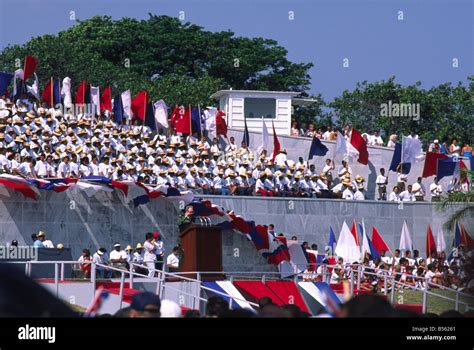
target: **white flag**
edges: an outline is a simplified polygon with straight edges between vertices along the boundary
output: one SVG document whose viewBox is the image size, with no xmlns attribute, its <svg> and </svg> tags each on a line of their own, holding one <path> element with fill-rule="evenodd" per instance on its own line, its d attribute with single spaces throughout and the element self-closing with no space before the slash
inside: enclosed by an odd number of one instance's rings
<svg viewBox="0 0 474 350">
<path fill-rule="evenodd" d="M 100 88 L 91 86 L 90 88 L 90 92 L 91 102 L 93 106 L 93 114 L 96 115 L 100 115 Z"/>
<path fill-rule="evenodd" d="M 71 94 L 71 80 L 69 77 L 65 77 L 62 82 L 61 95 L 63 99 L 64 103 L 65 108 L 70 108 L 73 106 Z"/>
<path fill-rule="evenodd" d="M 155 112 L 154 114 L 157 125 L 161 127 L 166 129 L 169 127 L 168 122 L 168 114 L 167 107 L 164 101 L 160 100 L 154 103 Z"/>
<path fill-rule="evenodd" d="M 351 263 L 355 261 L 359 261 L 360 257 L 360 249 L 355 240 L 355 239 L 347 225 L 345 221 L 344 221 L 337 243 L 336 247 L 335 252 L 338 257 L 343 257 L 344 261 Z"/>
<path fill-rule="evenodd" d="M 401 250 L 407 251 L 408 250 L 412 251 L 413 249 L 412 241 L 408 227 L 406 221 L 404 220 L 401 233 L 399 248 Z"/>
<path fill-rule="evenodd" d="M 263 117 L 262 118 L 262 142 L 257 151 L 259 154 L 263 151 L 261 150 L 267 150 L 268 153 L 269 145 L 269 135 L 267 127 Z"/>
<path fill-rule="evenodd" d="M 34 72 L 35 80 L 32 86 L 27 86 L 27 90 L 31 95 L 35 96 L 37 100 L 40 100 L 39 87 L 39 83 L 38 76 Z"/>
<path fill-rule="evenodd" d="M 347 153 L 347 142 L 344 138 L 342 134 L 339 131 L 338 133 L 337 140 L 335 150 L 335 155 L 342 154 L 342 155 L 346 155 Z"/>
<path fill-rule="evenodd" d="M 13 95 L 15 96 L 17 93 L 17 87 L 16 80 L 19 79 L 23 80 L 24 74 L 24 73 L 23 69 L 18 69 L 14 72 L 13 85 Z"/>
<path fill-rule="evenodd" d="M 444 238 L 444 234 L 442 230 L 441 226 L 439 226 L 437 237 L 437 245 L 436 243 L 438 253 L 445 251 L 446 247 L 445 239 Z"/>
<path fill-rule="evenodd" d="M 130 120 L 132 119 L 131 104 L 131 94 L 130 90 L 125 90 L 127 91 L 122 92 L 121 96 L 123 108 L 124 110 L 124 115 L 126 119 Z"/>
<path fill-rule="evenodd" d="M 216 137 L 216 120 L 217 108 L 214 107 L 204 110 L 205 128 L 208 132 L 208 136 Z"/>
<path fill-rule="evenodd" d="M 424 157 L 422 148 L 422 144 L 420 140 L 416 138 L 412 138 L 404 136 L 402 140 L 402 163 L 414 163 L 423 160 Z"/>
</svg>

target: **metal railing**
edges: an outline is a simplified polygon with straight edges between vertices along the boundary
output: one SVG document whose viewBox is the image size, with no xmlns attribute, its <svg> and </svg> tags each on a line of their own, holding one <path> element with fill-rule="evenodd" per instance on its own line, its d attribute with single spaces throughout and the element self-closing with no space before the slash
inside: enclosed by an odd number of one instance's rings
<svg viewBox="0 0 474 350">
<path fill-rule="evenodd" d="M 120 273 L 120 307 L 122 307 L 124 288 L 127 281 L 132 289 L 136 277 L 142 278 L 152 282 L 157 282 L 156 294 L 163 295 L 166 289 L 177 291 L 181 295 L 192 297 L 194 309 L 197 301 L 208 301 L 201 296 L 203 291 L 208 291 L 229 298 L 229 308 L 232 308 L 233 301 L 246 303 L 254 307 L 258 307 L 258 305 L 243 299 L 203 286 L 201 278 L 202 274 L 209 275 L 228 275 L 231 283 L 237 278 L 247 278 L 257 276 L 264 284 L 267 279 L 281 279 L 281 272 L 262 272 L 250 271 L 234 272 L 212 271 L 196 271 L 171 273 L 144 265 L 134 263 L 130 263 L 130 268 L 126 270 L 114 266 L 95 263 L 90 261 L 92 289 L 94 298 L 97 284 L 97 267 Z M 402 273 L 389 270 L 379 270 L 379 272 L 370 272 L 365 270 L 365 266 L 358 264 L 350 264 L 342 266 L 348 275 L 345 279 L 350 281 L 350 297 L 354 295 L 356 286 L 359 292 L 364 275 L 375 276 L 383 281 L 383 293 L 387 296 L 390 289 L 390 302 L 394 304 L 396 287 L 405 288 L 422 292 L 422 312 L 426 314 L 428 303 L 428 296 L 434 297 L 454 302 L 455 310 L 459 312 L 459 308 L 462 304 L 466 311 L 474 309 L 474 295 L 465 293 L 458 290 L 431 282 L 425 277 L 411 276 L 418 281 L 422 281 L 422 287 L 414 286 L 397 280 L 397 275 L 401 277 Z M 77 261 L 16 261 L 7 263 L 25 265 L 25 275 L 31 276 L 33 264 L 54 264 L 54 274 L 55 294 L 59 298 L 59 283 L 65 280 L 65 265 L 82 265 Z M 320 277 L 322 282 L 330 283 L 330 269 L 339 265 L 333 265 L 321 264 L 321 273 L 304 271 L 295 273 L 286 277 L 296 282 L 307 279 L 316 279 Z M 183 282 L 194 282 L 198 284 L 198 293 L 194 294 L 181 290 L 166 282 L 167 277 Z M 154 272 L 159 277 L 152 277 L 136 272 L 134 267 L 140 267 Z M 431 292 L 431 287 L 455 293 L 455 298 Z M 473 303 L 468 303 L 460 300 L 461 297 L 472 298 Z M 196 275 L 197 279 L 190 278 L 184 275 Z"/>
</svg>

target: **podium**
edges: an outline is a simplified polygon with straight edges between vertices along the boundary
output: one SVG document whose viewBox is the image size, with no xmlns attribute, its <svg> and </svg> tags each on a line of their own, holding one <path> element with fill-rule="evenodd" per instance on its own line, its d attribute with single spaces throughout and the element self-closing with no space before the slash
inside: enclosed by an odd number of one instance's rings
<svg viewBox="0 0 474 350">
<path fill-rule="evenodd" d="M 179 272 L 200 272 L 201 280 L 219 280 L 224 278 L 224 274 L 206 274 L 205 271 L 213 272 L 218 271 L 222 271 L 222 245 L 221 228 L 214 226 L 206 226 L 193 223 L 181 230 L 180 233 L 181 246 L 183 250 L 183 255 L 180 264 Z M 183 275 L 186 277 L 196 279 L 197 273 L 191 273 Z"/>
</svg>

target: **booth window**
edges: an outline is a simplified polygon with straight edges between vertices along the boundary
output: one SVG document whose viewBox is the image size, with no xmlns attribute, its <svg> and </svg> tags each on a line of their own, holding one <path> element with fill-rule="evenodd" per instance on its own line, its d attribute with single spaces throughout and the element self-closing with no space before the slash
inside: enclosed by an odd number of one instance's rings
<svg viewBox="0 0 474 350">
<path fill-rule="evenodd" d="M 265 118 L 275 118 L 276 106 L 276 99 L 272 98 L 244 98 L 244 110 L 246 118 L 262 118 L 262 116 Z"/>
</svg>

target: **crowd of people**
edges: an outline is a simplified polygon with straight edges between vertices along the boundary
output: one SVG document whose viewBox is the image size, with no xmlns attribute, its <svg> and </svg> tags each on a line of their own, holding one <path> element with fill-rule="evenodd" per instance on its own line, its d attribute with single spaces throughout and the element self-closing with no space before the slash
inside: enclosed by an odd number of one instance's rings
<svg viewBox="0 0 474 350">
<path fill-rule="evenodd" d="M 445 252 L 432 252 L 431 256 L 425 258 L 421 257 L 418 250 L 411 251 L 407 250 L 402 253 L 399 249 L 395 249 L 392 256 L 388 256 L 386 251 L 381 251 L 381 256 L 373 259 L 367 252 L 362 260 L 351 263 L 345 262 L 341 256 L 337 260 L 333 257 L 325 258 L 322 263 L 316 269 L 309 265 L 303 277 L 306 281 L 327 281 L 332 284 L 339 284 L 350 279 L 352 273 L 356 282 L 360 272 L 360 286 L 361 290 L 377 292 L 385 292 L 384 288 L 389 289 L 393 288 L 398 289 L 416 287 L 421 289 L 442 286 L 461 290 L 466 289 L 470 290 L 474 288 L 472 276 L 469 274 L 470 264 L 472 264 L 473 252 L 461 244 L 447 257 Z"/>
<path fill-rule="evenodd" d="M 28 178 L 81 178 L 89 176 L 101 176 L 117 180 L 130 180 L 154 186 L 171 186 L 183 191 L 187 190 L 199 194 L 230 195 L 255 195 L 259 196 L 343 198 L 353 200 L 365 200 L 366 183 L 363 177 L 354 173 L 345 159 L 337 169 L 332 159 L 326 159 L 324 168 L 318 169 L 300 156 L 297 161 L 288 158 L 284 147 L 274 158 L 264 149 L 258 154 L 242 141 L 239 145 L 233 137 L 225 141 L 196 134 L 182 135 L 173 130 L 153 132 L 144 125 L 117 125 L 110 115 L 75 114 L 44 106 L 36 109 L 28 99 L 19 99 L 15 103 L 4 97 L 0 99 L 0 172 Z M 387 193 L 388 179 L 384 169 L 380 169 L 376 182 L 380 200 L 403 201 L 422 200 L 427 193 L 420 179 L 410 186 L 406 186 L 407 176 L 400 171 L 396 185 L 391 193 Z M 435 200 L 444 193 L 460 188 L 454 183 L 449 189 L 443 190 L 435 179 L 429 190 Z M 320 128 L 315 133 L 323 139 L 331 140 L 338 136 L 335 128 L 327 128 L 323 134 Z M 372 135 L 364 135 L 368 144 L 383 145 L 382 139 L 377 131 Z M 462 152 L 455 139 L 449 153 Z M 350 138 L 350 128 L 346 126 L 342 132 L 345 138 Z M 314 126 L 310 124 L 310 129 L 304 132 L 305 137 L 313 135 Z M 293 123 L 292 134 L 303 132 Z M 438 142 L 434 142 L 430 149 L 436 152 Z M 468 145 L 463 147 L 463 153 L 467 152 Z"/>
</svg>

